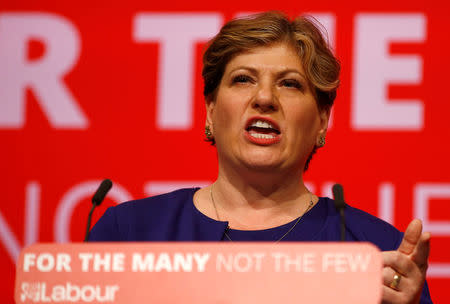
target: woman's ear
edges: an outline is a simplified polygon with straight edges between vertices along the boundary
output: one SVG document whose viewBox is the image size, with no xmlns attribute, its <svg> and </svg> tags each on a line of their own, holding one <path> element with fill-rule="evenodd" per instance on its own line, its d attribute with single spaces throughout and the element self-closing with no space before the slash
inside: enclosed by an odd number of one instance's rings
<svg viewBox="0 0 450 304">
<path fill-rule="evenodd" d="M 320 115 L 321 131 L 323 131 L 325 134 L 328 128 L 330 118 L 331 110 L 332 109 L 326 109 L 321 111 Z"/>
<path fill-rule="evenodd" d="M 215 105 L 215 101 L 211 98 L 207 98 L 205 102 L 206 108 L 206 121 L 205 125 L 210 127 L 210 128 L 212 132 L 213 126 L 213 118 L 212 120 Z"/>
<path fill-rule="evenodd" d="M 207 99 L 205 103 L 206 107 L 206 112 L 205 131 L 206 141 L 210 141 L 213 145 L 215 144 L 213 124 L 213 114 L 215 105 L 215 101 L 211 99 Z"/>
</svg>

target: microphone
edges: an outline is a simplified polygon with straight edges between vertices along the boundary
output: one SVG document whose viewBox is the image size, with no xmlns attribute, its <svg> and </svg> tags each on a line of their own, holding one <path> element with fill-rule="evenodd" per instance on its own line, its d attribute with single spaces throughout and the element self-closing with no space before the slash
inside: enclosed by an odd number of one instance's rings
<svg viewBox="0 0 450 304">
<path fill-rule="evenodd" d="M 338 184 L 334 184 L 332 188 L 334 199 L 335 206 L 337 210 L 340 214 L 341 223 L 340 227 L 341 237 L 341 241 L 345 241 L 345 216 L 344 209 L 346 208 L 346 204 L 344 198 L 344 194 L 342 185 Z"/>
<path fill-rule="evenodd" d="M 104 199 L 106 195 L 112 187 L 112 183 L 110 179 L 106 179 L 101 182 L 101 183 L 91 200 L 93 205 L 89 213 L 87 223 L 85 237 L 84 241 L 87 242 L 89 237 L 91 222 L 92 215 L 95 208 L 96 207 L 100 205 Z"/>
<path fill-rule="evenodd" d="M 102 181 L 99 187 L 92 198 L 92 204 L 96 205 L 94 206 L 98 206 L 101 204 L 105 197 L 107 193 L 108 193 L 112 186 L 112 184 L 111 180 L 107 179 L 106 179 Z"/>
</svg>

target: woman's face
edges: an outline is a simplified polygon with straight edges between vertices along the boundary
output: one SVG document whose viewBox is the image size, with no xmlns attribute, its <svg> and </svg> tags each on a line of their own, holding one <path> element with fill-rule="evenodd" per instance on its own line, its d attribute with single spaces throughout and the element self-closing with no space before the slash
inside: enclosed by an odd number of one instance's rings
<svg viewBox="0 0 450 304">
<path fill-rule="evenodd" d="M 217 147 L 219 162 L 221 166 L 230 165 L 236 168 L 244 167 L 249 169 L 266 170 L 296 170 L 302 172 L 306 161 L 321 134 L 325 134 L 328 122 L 328 112 L 320 112 L 310 87 L 305 76 L 301 61 L 293 48 L 285 44 L 277 44 L 255 48 L 249 52 L 242 53 L 234 57 L 227 65 L 216 95 L 216 99 L 207 103 L 207 123 L 210 127 L 214 136 Z"/>
</svg>

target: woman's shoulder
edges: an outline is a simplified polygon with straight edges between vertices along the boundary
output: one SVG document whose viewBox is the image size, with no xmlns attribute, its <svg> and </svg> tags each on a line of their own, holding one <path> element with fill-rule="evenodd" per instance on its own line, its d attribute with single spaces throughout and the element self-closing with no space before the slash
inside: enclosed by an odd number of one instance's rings
<svg viewBox="0 0 450 304">
<path fill-rule="evenodd" d="M 117 212 L 139 212 L 147 210 L 150 211 L 163 212 L 173 208 L 182 207 L 188 202 L 192 202 L 193 197 L 194 193 L 200 188 L 184 188 L 170 192 L 149 197 L 141 199 L 124 202 L 113 207 Z"/>
<path fill-rule="evenodd" d="M 357 223 L 366 229 L 362 229 L 366 231 L 371 231 L 375 230 L 381 233 L 381 232 L 391 234 L 398 234 L 401 232 L 391 224 L 367 212 L 352 206 L 347 206 L 348 210 L 347 212 L 350 220 L 351 219 L 356 223 Z"/>
<path fill-rule="evenodd" d="M 163 194 L 142 199 L 125 202 L 109 208 L 95 225 L 92 230 L 89 237 L 90 241 L 117 241 L 130 240 L 134 241 L 163 239 L 163 233 L 172 226 L 183 217 L 192 217 L 192 200 L 194 194 L 199 188 L 186 188 Z"/>
<path fill-rule="evenodd" d="M 346 230 L 349 235 L 348 237 L 355 241 L 365 241 L 373 243 L 379 247 L 380 249 L 384 251 L 397 249 L 403 237 L 403 234 L 391 224 L 367 212 L 350 205 L 346 205 L 345 212 Z M 335 221 L 340 221 L 339 214 L 334 206 L 334 202 L 331 198 L 326 198 L 329 210 L 329 214 Z"/>
</svg>

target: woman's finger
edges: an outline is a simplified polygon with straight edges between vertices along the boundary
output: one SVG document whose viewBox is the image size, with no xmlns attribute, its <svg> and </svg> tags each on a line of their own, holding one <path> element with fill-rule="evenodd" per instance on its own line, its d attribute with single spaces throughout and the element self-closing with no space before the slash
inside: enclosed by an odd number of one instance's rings
<svg viewBox="0 0 450 304">
<path fill-rule="evenodd" d="M 416 264 L 423 273 L 425 273 L 428 267 L 428 260 L 430 249 L 430 242 L 431 234 L 427 232 L 422 234 L 415 249 L 414 250 L 411 256 L 412 261 Z"/>
<path fill-rule="evenodd" d="M 384 267 L 382 271 L 383 281 L 383 285 L 392 288 L 396 290 L 401 290 L 404 285 L 406 281 L 406 278 L 400 274 L 390 267 Z M 399 279 L 395 280 L 396 275 L 400 275 Z M 398 281 L 395 284 L 394 281 Z"/>
<path fill-rule="evenodd" d="M 416 271 L 408 277 L 400 275 L 396 280 L 394 276 L 399 275 L 396 271 L 389 267 L 385 267 L 383 270 L 383 303 L 418 303 L 420 297 L 424 279 L 416 267 Z M 395 283 L 392 282 L 398 281 Z"/>
<path fill-rule="evenodd" d="M 414 219 L 408 226 L 404 234 L 403 240 L 402 241 L 398 249 L 401 252 L 408 255 L 412 253 L 413 253 L 414 250 L 421 236 L 422 232 L 422 223 L 419 219 Z"/>
<path fill-rule="evenodd" d="M 403 276 L 408 277 L 412 275 L 416 275 L 419 271 L 417 265 L 413 262 L 411 258 L 403 253 L 398 251 L 388 251 L 386 252 L 382 252 L 383 265 L 386 267 L 390 267 L 397 272 Z"/>
</svg>

